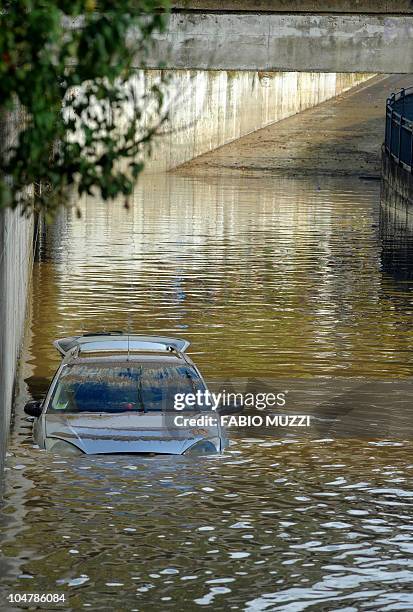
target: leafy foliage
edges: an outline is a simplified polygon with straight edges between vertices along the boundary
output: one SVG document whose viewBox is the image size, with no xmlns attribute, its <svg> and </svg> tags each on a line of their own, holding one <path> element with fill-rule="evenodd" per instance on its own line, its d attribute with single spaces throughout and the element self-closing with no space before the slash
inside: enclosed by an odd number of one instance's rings
<svg viewBox="0 0 413 612">
<path fill-rule="evenodd" d="M 150 148 L 151 139 L 164 119 L 163 108 L 162 82 L 146 92 L 142 78 L 138 78 L 134 65 L 144 66 L 148 51 L 153 43 L 153 33 L 164 29 L 169 0 L 93 0 L 6 0 L 0 8 L 0 121 L 5 122 L 20 108 L 26 120 L 20 123 L 18 140 L 12 148 L 3 148 L 0 160 L 0 207 L 21 207 L 27 213 L 34 209 L 42 210 L 50 217 L 60 204 L 65 203 L 70 189 L 79 195 L 99 192 L 105 200 L 122 194 L 126 201 L 143 166 L 142 153 Z M 32 184 L 41 185 L 33 195 Z"/>
</svg>

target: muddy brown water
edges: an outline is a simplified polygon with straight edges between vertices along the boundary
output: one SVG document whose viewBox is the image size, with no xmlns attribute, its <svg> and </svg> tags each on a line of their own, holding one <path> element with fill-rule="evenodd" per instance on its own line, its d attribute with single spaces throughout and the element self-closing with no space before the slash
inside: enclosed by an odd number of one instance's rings
<svg viewBox="0 0 413 612">
<path fill-rule="evenodd" d="M 32 319 L 9 453 L 1 541 L 1 609 L 22 609 L 24 603 L 6 603 L 9 593 L 63 593 L 66 602 L 48 606 L 56 609 L 127 610 L 334 610 L 413 610 L 413 567 L 411 391 L 413 334 L 412 239 L 405 216 L 380 211 L 380 183 L 353 179 L 199 179 L 165 176 L 146 178 L 137 189 L 131 211 L 97 201 L 82 203 L 83 219 L 69 213 L 61 216 L 41 246 L 41 260 L 35 264 L 31 301 Z M 179 335 L 192 341 L 190 353 L 207 378 L 270 380 L 278 391 L 289 384 L 295 410 L 303 410 L 313 401 L 335 408 L 335 427 L 305 433 L 247 428 L 230 431 L 231 446 L 222 456 L 194 459 L 179 457 L 95 456 L 66 459 L 34 449 L 22 408 L 26 398 L 43 394 L 60 359 L 50 343 L 58 336 L 104 328 Z M 344 413 L 350 429 L 339 429 Z M 32 604 L 32 609 L 45 609 L 46 604 Z"/>
</svg>

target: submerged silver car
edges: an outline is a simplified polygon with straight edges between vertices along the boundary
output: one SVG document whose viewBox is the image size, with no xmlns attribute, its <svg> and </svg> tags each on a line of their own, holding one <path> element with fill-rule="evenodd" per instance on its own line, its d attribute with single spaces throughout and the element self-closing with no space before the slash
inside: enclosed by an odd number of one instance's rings
<svg viewBox="0 0 413 612">
<path fill-rule="evenodd" d="M 206 385 L 198 369 L 185 353 L 190 342 L 174 338 L 128 335 L 117 332 L 97 334 L 88 334 L 56 340 L 54 344 L 63 357 L 61 364 L 54 377 L 44 400 L 27 402 L 25 413 L 35 418 L 33 433 L 34 440 L 41 448 L 64 455 L 120 453 L 124 454 L 147 453 L 182 455 L 220 453 L 228 443 L 218 418 L 207 420 L 208 426 L 189 426 L 195 422 L 181 418 L 180 422 L 189 422 L 188 426 L 175 426 L 177 411 L 175 405 L 176 394 L 194 394 L 206 391 Z M 194 406 L 191 410 L 191 419 L 204 413 L 205 409 Z"/>
</svg>

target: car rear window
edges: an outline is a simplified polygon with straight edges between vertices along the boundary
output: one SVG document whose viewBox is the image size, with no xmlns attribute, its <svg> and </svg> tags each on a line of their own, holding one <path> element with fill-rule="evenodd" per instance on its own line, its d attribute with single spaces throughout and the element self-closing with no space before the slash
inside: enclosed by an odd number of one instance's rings
<svg viewBox="0 0 413 612">
<path fill-rule="evenodd" d="M 101 412 L 115 413 L 120 412 L 173 411 L 175 394 L 182 393 L 187 394 L 205 390 L 205 386 L 194 368 L 188 365 L 152 364 L 103 364 L 74 364 L 66 367 L 61 374 L 48 407 L 48 412 L 60 413 Z"/>
</svg>

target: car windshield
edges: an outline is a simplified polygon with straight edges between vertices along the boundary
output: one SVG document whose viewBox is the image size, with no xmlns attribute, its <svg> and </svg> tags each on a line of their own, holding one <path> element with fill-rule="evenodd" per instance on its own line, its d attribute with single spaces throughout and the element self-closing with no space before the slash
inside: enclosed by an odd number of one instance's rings
<svg viewBox="0 0 413 612">
<path fill-rule="evenodd" d="M 58 413 L 103 412 L 111 413 L 141 411 L 173 411 L 175 394 L 195 394 L 198 390 L 205 391 L 205 386 L 194 368 L 187 365 L 151 364 L 79 364 L 69 365 L 63 369 L 49 404 L 48 412 Z"/>
</svg>

